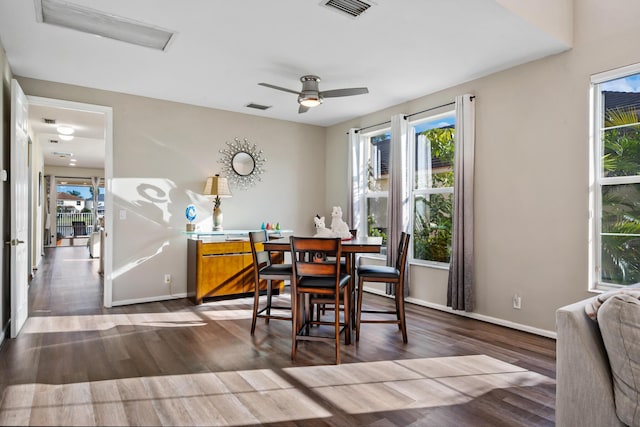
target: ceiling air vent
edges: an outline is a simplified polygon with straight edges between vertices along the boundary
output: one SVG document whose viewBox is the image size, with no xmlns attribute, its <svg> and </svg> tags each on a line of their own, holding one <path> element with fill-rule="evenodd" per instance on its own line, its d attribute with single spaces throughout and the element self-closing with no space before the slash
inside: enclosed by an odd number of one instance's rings
<svg viewBox="0 0 640 427">
<path fill-rule="evenodd" d="M 52 144 L 58 144 L 59 142 L 58 140 L 52 139 L 48 141 Z"/>
<path fill-rule="evenodd" d="M 36 22 L 55 25 L 99 36 L 160 50 L 165 52 L 170 42 L 174 37 L 175 32 L 101 11 L 59 0 L 35 0 L 36 16 Z"/>
<path fill-rule="evenodd" d="M 247 108 L 251 108 L 261 110 L 266 110 L 272 107 L 270 106 L 262 105 L 254 103 L 250 103 L 246 105 Z"/>
<path fill-rule="evenodd" d="M 353 18 L 357 18 L 358 17 L 371 7 L 372 4 L 363 1 L 357 0 L 323 0 L 322 5 L 328 8 L 339 12 L 347 15 Z"/>
<path fill-rule="evenodd" d="M 54 119 L 47 118 L 43 118 L 43 122 L 46 124 L 56 124 L 56 120 Z"/>
</svg>

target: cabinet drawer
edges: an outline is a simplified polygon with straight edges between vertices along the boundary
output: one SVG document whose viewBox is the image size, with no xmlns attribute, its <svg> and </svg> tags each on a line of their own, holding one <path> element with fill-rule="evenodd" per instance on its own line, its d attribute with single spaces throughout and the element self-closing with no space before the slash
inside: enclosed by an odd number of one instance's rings
<svg viewBox="0 0 640 427">
<path fill-rule="evenodd" d="M 236 242 L 218 242 L 202 243 L 200 246 L 201 256 L 223 254 L 244 253 L 251 252 L 250 243 L 242 241 Z"/>
</svg>

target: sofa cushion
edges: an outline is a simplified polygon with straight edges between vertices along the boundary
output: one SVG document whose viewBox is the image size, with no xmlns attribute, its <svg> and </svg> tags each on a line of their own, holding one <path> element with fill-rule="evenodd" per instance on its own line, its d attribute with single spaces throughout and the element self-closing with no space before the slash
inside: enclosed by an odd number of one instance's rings
<svg viewBox="0 0 640 427">
<path fill-rule="evenodd" d="M 597 322 L 597 317 L 598 311 L 602 304 L 608 299 L 614 295 L 621 293 L 625 293 L 637 298 L 640 298 L 640 283 L 638 284 L 631 285 L 621 289 L 613 290 L 608 292 L 602 293 L 588 301 L 585 305 L 585 311 L 588 317 Z"/>
<path fill-rule="evenodd" d="M 597 311 L 597 318 L 612 372 L 616 413 L 621 421 L 626 424 L 636 426 L 640 425 L 640 402 L 639 398 L 640 386 L 640 293 L 617 292 L 606 299 Z"/>
</svg>

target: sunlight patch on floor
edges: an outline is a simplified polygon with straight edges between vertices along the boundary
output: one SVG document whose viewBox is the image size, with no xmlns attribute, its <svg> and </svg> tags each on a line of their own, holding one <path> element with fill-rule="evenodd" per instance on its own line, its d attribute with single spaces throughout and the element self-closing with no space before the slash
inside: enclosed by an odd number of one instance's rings
<svg viewBox="0 0 640 427">
<path fill-rule="evenodd" d="M 186 312 L 148 313 L 114 314 L 96 315 L 50 316 L 35 316 L 29 317 L 21 333 L 25 334 L 71 332 L 88 331 L 99 331 L 106 330 L 120 326 L 170 327 L 179 327 L 202 326 L 207 325 L 198 314 L 188 311 Z"/>
<path fill-rule="evenodd" d="M 354 414 L 381 411 L 389 411 L 460 404 L 465 403 L 495 389 L 515 387 L 523 387 L 556 383 L 553 379 L 501 361 L 485 355 L 464 356 L 388 361 L 299 368 L 287 368 L 283 370 L 345 412 Z"/>
<path fill-rule="evenodd" d="M 245 370 L 210 373 L 140 377 L 65 384 L 23 384 L 7 386 L 0 407 L 0 425 L 120 425 L 143 424 L 170 425 L 226 425 L 235 426 L 266 423 L 280 423 L 327 418 L 341 411 L 353 414 L 393 411 L 463 404 L 495 389 L 532 386 L 556 383 L 551 378 L 484 355 L 463 356 L 368 362 L 337 365 L 283 368 L 282 374 L 270 369 Z M 304 385 L 298 388 L 288 377 Z"/>
</svg>

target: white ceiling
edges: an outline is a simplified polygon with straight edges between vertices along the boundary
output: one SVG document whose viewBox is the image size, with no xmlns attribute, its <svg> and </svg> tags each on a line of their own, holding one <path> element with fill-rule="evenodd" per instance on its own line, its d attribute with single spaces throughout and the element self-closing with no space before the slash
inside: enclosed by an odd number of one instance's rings
<svg viewBox="0 0 640 427">
<path fill-rule="evenodd" d="M 0 37 L 15 75 L 174 101 L 272 118 L 324 126 L 328 126 L 411 100 L 460 83 L 568 49 L 565 44 L 504 8 L 495 0 L 379 0 L 359 18 L 354 19 L 323 7 L 321 0 L 237 0 L 224 2 L 207 0 L 73 0 L 76 4 L 174 31 L 178 33 L 164 52 L 37 22 L 34 2 L 0 0 Z M 300 75 L 315 74 L 321 78 L 320 90 L 367 86 L 370 94 L 331 99 L 303 114 L 298 114 L 296 95 L 259 86 L 260 81 L 300 91 Z M 270 109 L 263 111 L 246 108 L 247 103 L 270 105 Z"/>
<path fill-rule="evenodd" d="M 29 124 L 32 131 L 40 141 L 45 160 L 45 164 L 49 166 L 65 166 L 104 169 L 105 142 L 104 138 L 105 116 L 98 113 L 68 109 L 56 108 L 31 104 L 29 108 Z M 56 129 L 60 126 L 69 126 L 76 130 L 71 141 L 61 139 Z M 56 124 L 47 124 L 44 119 L 54 119 Z"/>
</svg>

